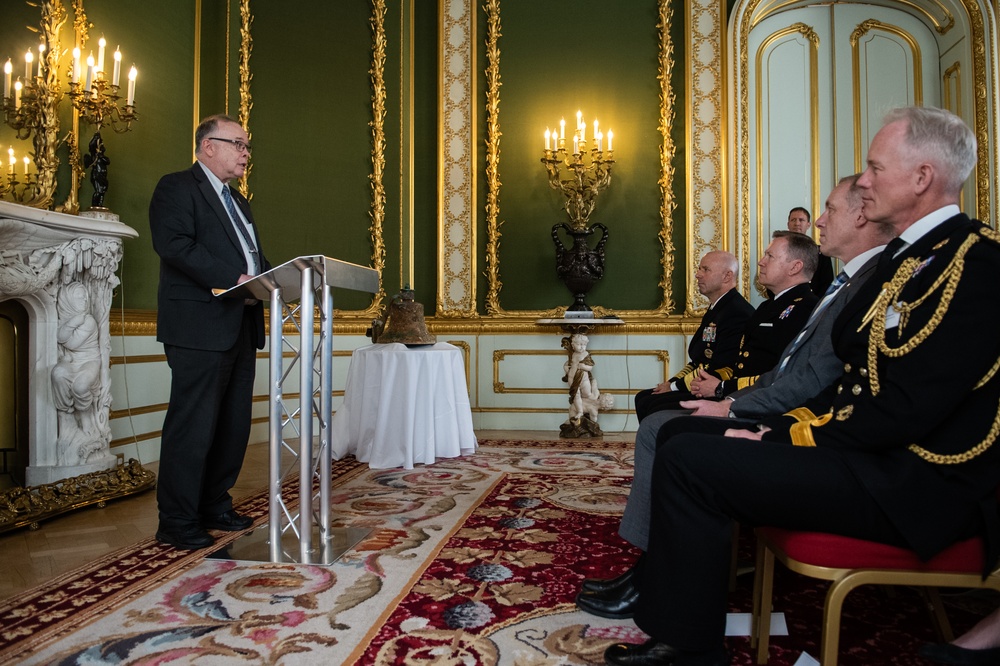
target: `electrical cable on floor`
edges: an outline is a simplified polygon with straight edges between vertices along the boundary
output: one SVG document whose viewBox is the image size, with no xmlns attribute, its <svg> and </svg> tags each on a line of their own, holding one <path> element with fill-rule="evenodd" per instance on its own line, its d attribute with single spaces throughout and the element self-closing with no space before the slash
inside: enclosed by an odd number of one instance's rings
<svg viewBox="0 0 1000 666">
<path fill-rule="evenodd" d="M 125 395 L 126 411 L 132 436 L 132 442 L 136 448 L 136 457 L 141 466 L 143 462 L 134 424 L 128 382 L 128 370 L 127 355 L 125 345 L 126 336 L 125 329 L 124 286 L 124 262 L 125 254 L 123 245 L 122 259 L 119 263 L 120 277 L 119 275 L 120 299 L 121 349 Z"/>
</svg>

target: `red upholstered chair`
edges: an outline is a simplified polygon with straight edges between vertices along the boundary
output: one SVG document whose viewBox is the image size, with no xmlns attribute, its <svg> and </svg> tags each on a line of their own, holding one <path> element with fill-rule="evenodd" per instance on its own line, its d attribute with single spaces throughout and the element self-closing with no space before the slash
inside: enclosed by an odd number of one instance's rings
<svg viewBox="0 0 1000 666">
<path fill-rule="evenodd" d="M 853 589 L 862 585 L 871 584 L 941 587 L 986 588 L 1000 591 L 1000 569 L 995 570 L 984 581 L 981 575 L 983 564 L 983 543 L 978 537 L 956 543 L 929 561 L 922 562 L 909 550 L 863 540 L 817 532 L 800 532 L 768 527 L 756 529 L 758 539 L 751 636 L 751 647 L 757 646 L 757 664 L 767 664 L 774 564 L 775 558 L 793 571 L 813 577 L 832 581 L 825 600 L 820 660 L 824 666 L 835 666 L 837 662 L 841 611 L 844 600 Z M 936 589 L 931 591 L 936 613 L 945 640 L 952 640 L 950 626 L 937 598 Z"/>
</svg>

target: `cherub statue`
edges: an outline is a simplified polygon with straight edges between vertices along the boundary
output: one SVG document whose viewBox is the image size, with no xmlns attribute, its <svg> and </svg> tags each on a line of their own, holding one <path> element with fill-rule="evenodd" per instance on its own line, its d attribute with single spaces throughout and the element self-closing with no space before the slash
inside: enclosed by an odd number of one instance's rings
<svg viewBox="0 0 1000 666">
<path fill-rule="evenodd" d="M 604 435 L 597 422 L 598 411 L 612 409 L 614 400 L 612 394 L 602 394 L 598 388 L 596 379 L 593 375 L 594 360 L 587 350 L 590 337 L 581 333 L 577 333 L 563 340 L 563 345 L 569 352 L 568 358 L 564 363 L 564 373 L 563 381 L 569 384 L 569 418 L 560 428 L 560 437 L 599 437 Z"/>
</svg>

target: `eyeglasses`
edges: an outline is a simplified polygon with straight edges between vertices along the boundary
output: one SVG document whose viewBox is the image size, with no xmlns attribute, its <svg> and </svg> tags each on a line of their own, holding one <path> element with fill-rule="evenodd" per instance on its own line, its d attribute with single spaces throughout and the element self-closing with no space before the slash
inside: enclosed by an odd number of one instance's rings
<svg viewBox="0 0 1000 666">
<path fill-rule="evenodd" d="M 248 155 L 252 153 L 252 146 L 244 141 L 237 139 L 230 139 L 218 137 L 206 137 L 211 140 L 221 141 L 233 145 L 237 150 L 241 152 L 245 151 Z"/>
</svg>

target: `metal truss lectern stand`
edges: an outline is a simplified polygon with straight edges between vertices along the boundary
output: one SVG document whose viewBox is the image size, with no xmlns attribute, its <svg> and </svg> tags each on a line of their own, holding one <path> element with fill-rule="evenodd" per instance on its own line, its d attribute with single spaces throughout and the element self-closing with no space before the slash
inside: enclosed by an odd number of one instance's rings
<svg viewBox="0 0 1000 666">
<path fill-rule="evenodd" d="M 330 485 L 331 481 L 332 355 L 333 287 L 375 293 L 379 291 L 379 275 L 377 270 L 321 256 L 301 256 L 222 293 L 220 297 L 253 298 L 270 303 L 269 522 L 216 554 L 219 558 L 258 561 L 329 564 L 366 535 L 369 530 L 331 529 Z M 298 463 L 298 514 L 282 496 L 282 484 L 293 476 Z M 282 385 L 291 380 L 296 363 L 299 371 L 297 408 L 292 409 L 285 402 Z M 295 429 L 298 422 L 298 450 L 283 438 L 285 426 Z M 291 323 L 298 333 L 299 343 L 297 347 L 284 334 L 285 323 Z M 314 318 L 317 305 L 321 324 L 319 339 L 314 335 Z M 313 452 L 314 422 L 319 428 L 319 450 Z M 292 454 L 292 464 L 282 468 L 282 453 Z M 285 370 L 283 354 L 291 349 L 289 369 Z M 318 495 L 313 493 L 314 479 L 318 479 Z M 318 496 L 318 515 L 312 506 Z"/>
</svg>

